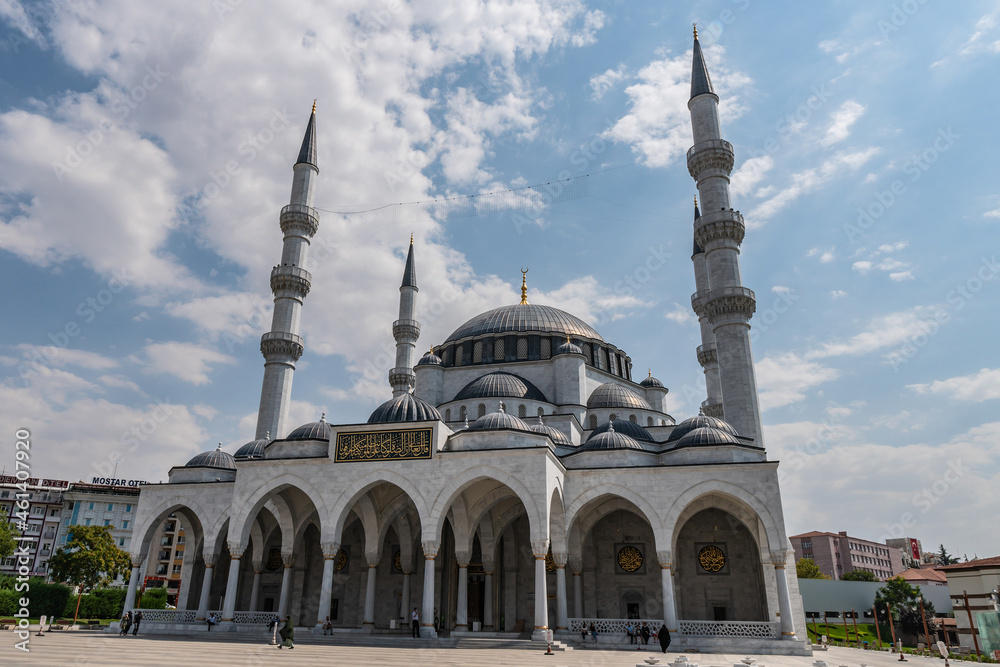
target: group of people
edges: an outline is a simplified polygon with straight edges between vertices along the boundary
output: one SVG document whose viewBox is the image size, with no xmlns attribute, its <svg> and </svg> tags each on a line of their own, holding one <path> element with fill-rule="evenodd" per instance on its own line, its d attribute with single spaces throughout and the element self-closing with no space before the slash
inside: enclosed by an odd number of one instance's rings
<svg viewBox="0 0 1000 667">
<path fill-rule="evenodd" d="M 630 644 L 637 644 L 637 650 L 646 650 L 642 647 L 648 645 L 650 637 L 658 641 L 661 647 L 662 652 L 666 653 L 671 641 L 670 633 L 664 623 L 656 632 L 650 628 L 647 622 L 643 622 L 641 626 L 637 626 L 630 621 L 626 625 L 625 632 L 629 639 Z M 596 644 L 598 640 L 597 636 L 598 630 L 592 621 L 581 633 L 581 639 L 586 640 L 587 635 L 590 634 Z"/>
<path fill-rule="evenodd" d="M 133 637 L 137 635 L 143 616 L 141 609 L 134 611 L 129 611 L 124 614 L 120 622 L 120 636 L 126 636 L 131 628 Z"/>
<path fill-rule="evenodd" d="M 279 649 L 286 647 L 294 650 L 294 628 L 290 614 L 285 618 L 284 626 L 276 632 L 282 641 L 277 645 Z M 268 629 L 273 632 L 280 622 L 280 617 L 275 616 Z M 332 635 L 332 625 L 327 616 L 327 620 L 324 626 L 324 634 L 326 634 L 327 626 L 329 626 Z"/>
</svg>

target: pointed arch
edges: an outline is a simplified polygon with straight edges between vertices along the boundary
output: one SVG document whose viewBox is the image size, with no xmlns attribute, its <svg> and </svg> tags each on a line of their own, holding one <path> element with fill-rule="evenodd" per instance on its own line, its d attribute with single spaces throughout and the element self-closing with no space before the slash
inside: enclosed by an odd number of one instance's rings
<svg viewBox="0 0 1000 667">
<path fill-rule="evenodd" d="M 383 469 L 371 472 L 357 480 L 345 489 L 341 493 L 331 504 L 331 510 L 327 521 L 323 521 L 324 526 L 329 525 L 329 530 L 323 530 L 323 541 L 339 542 L 344 528 L 347 517 L 356 502 L 371 489 L 380 484 L 388 484 L 398 487 L 412 502 L 421 521 L 428 515 L 426 500 L 420 491 L 411 480 L 395 472 Z M 375 536 L 379 535 L 376 530 Z"/>
<path fill-rule="evenodd" d="M 622 509 L 638 510 L 638 514 L 650 525 L 658 549 L 665 549 L 670 543 L 670 534 L 664 530 L 664 526 L 659 514 L 656 510 L 642 495 L 627 487 L 612 483 L 605 483 L 589 488 L 574 499 L 566 513 L 566 524 L 569 530 L 571 542 L 576 545 L 578 541 L 582 542 L 583 535 L 574 535 L 574 531 L 579 531 L 581 522 L 589 511 L 616 497 L 627 501 L 631 507 L 622 506 Z"/>
<path fill-rule="evenodd" d="M 283 473 L 254 489 L 245 497 L 235 496 L 233 503 L 233 507 L 239 507 L 230 526 L 230 539 L 245 544 L 249 535 L 251 517 L 255 517 L 261 508 L 270 497 L 275 497 L 282 491 L 288 489 L 294 489 L 303 494 L 311 503 L 319 515 L 321 523 L 321 534 L 326 527 L 325 519 L 328 514 L 322 494 L 308 481 L 297 475 L 290 473 Z M 283 549 L 284 547 L 284 533 L 283 529 Z"/>
<path fill-rule="evenodd" d="M 212 520 L 212 516 L 194 499 L 187 496 L 175 496 L 161 502 L 148 512 L 144 512 L 141 522 L 138 522 L 132 534 L 140 538 L 131 540 L 131 553 L 137 557 L 148 552 L 150 542 L 154 531 L 162 519 L 171 513 L 178 513 L 186 517 L 192 529 L 194 539 L 199 540 L 204 538 L 206 524 Z"/>
<path fill-rule="evenodd" d="M 533 495 L 523 482 L 509 472 L 492 466 L 482 465 L 468 469 L 452 478 L 437 496 L 426 519 L 426 525 L 422 526 L 423 533 L 428 540 L 440 541 L 444 518 L 457 497 L 476 481 L 487 479 L 495 481 L 505 485 L 511 489 L 524 506 L 529 518 L 529 524 L 532 535 L 547 535 L 548 529 L 547 520 L 547 506 L 544 513 L 538 507 Z"/>
<path fill-rule="evenodd" d="M 755 515 L 763 528 L 762 543 L 758 545 L 762 552 L 772 549 L 784 550 L 787 540 L 783 540 L 783 528 L 778 525 L 764 502 L 748 491 L 731 483 L 719 480 L 708 480 L 695 485 L 676 498 L 665 515 L 664 525 L 669 529 L 671 537 L 670 544 L 672 550 L 677 536 L 685 520 L 691 516 L 685 511 L 690 507 L 699 510 L 709 507 L 718 507 L 731 513 L 744 523 L 752 535 L 759 535 L 758 527 L 752 523 L 747 523 L 749 516 Z M 701 498 L 705 498 L 710 502 L 694 505 Z M 728 508 L 722 504 L 732 502 L 735 507 Z"/>
</svg>

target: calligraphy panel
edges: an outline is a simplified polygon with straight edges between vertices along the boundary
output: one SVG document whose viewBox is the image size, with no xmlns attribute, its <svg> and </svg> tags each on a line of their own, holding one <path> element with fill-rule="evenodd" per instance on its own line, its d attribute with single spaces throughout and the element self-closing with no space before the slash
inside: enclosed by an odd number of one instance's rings
<svg viewBox="0 0 1000 667">
<path fill-rule="evenodd" d="M 337 433 L 335 462 L 356 462 L 424 459 L 431 459 L 432 429 Z"/>
</svg>

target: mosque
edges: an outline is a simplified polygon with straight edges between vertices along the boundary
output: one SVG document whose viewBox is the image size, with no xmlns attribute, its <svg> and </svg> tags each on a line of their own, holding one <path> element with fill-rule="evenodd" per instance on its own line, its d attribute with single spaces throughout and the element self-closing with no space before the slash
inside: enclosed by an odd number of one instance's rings
<svg viewBox="0 0 1000 667">
<path fill-rule="evenodd" d="M 414 314 L 420 289 L 413 240 L 401 274 L 399 317 L 392 325 L 397 357 L 388 377 L 393 397 L 357 423 L 331 424 L 324 419 L 290 429 L 286 422 L 295 364 L 305 350 L 298 324 L 312 276 L 304 267 L 320 219 L 312 204 L 318 167 L 315 107 L 295 163 L 290 203 L 281 210 L 282 257 L 269 276 L 274 298 L 273 322 L 260 345 L 265 362 L 256 436 L 234 454 L 210 450 L 169 471 L 168 483 L 143 486 L 134 534 L 128 608 L 157 527 L 171 514 L 181 518 L 187 539 L 177 611 L 162 612 L 164 621 L 198 624 L 218 610 L 222 630 L 262 624 L 275 613 L 317 632 L 327 618 L 340 633 L 405 631 L 416 609 L 421 637 L 468 632 L 489 636 L 576 637 L 593 622 L 601 637 L 621 641 L 628 619 L 670 628 L 676 646 L 712 651 L 809 654 L 804 615 L 780 498 L 776 461 L 767 459 L 749 335 L 755 295 L 741 283 L 739 256 L 745 232 L 744 217 L 730 206 L 729 179 L 734 163 L 733 146 L 722 138 L 716 96 L 695 31 L 689 107 L 694 135 L 686 160 L 703 208 L 694 207 L 694 307 L 703 340 L 695 353 L 705 372 L 707 394 L 700 414 L 677 423 L 666 409 L 667 387 L 652 375 L 635 380 L 631 356 L 581 319 L 553 306 L 530 303 L 524 279 L 520 302 L 475 315 L 414 363 L 421 326 Z"/>
</svg>

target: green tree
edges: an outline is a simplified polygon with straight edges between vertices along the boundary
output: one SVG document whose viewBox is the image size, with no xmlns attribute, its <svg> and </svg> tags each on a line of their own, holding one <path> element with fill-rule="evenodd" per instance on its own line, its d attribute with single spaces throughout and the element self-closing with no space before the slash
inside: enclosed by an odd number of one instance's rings
<svg viewBox="0 0 1000 667">
<path fill-rule="evenodd" d="M 797 577 L 800 579 L 824 579 L 828 580 L 832 578 L 824 574 L 818 567 L 813 559 L 809 558 L 804 558 L 799 560 L 796 564 Z"/>
<path fill-rule="evenodd" d="M 921 597 L 920 590 L 912 586 L 902 576 L 899 576 L 886 580 L 885 585 L 878 590 L 874 601 L 874 605 L 880 623 L 888 623 L 888 609 L 892 610 L 898 632 L 917 637 L 923 634 L 923 621 L 920 610 L 919 601 Z M 925 599 L 923 603 L 925 616 L 929 619 L 936 614 L 932 603 Z"/>
<path fill-rule="evenodd" d="M 65 546 L 58 549 L 48 560 L 49 573 L 53 580 L 70 583 L 79 587 L 77 610 L 83 592 L 92 590 L 99 586 L 107 586 L 118 576 L 128 576 L 131 566 L 130 555 L 116 546 L 111 533 L 111 526 L 73 526 L 70 530 L 69 541 Z"/>
<path fill-rule="evenodd" d="M 149 588 L 145 590 L 137 607 L 141 609 L 165 609 L 167 602 L 167 593 L 166 588 L 158 587 L 156 588 Z"/>
<path fill-rule="evenodd" d="M 956 557 L 952 557 L 946 550 L 943 544 L 941 544 L 939 550 L 938 556 L 941 565 L 947 565 L 959 563 L 959 559 Z"/>
<path fill-rule="evenodd" d="M 863 569 L 857 569 L 845 574 L 841 578 L 841 580 L 848 581 L 871 582 L 876 582 L 880 580 L 871 571 Z"/>
<path fill-rule="evenodd" d="M 6 511 L 0 511 L 0 558 L 6 558 L 15 552 L 20 535 L 14 525 L 9 522 L 9 517 Z"/>
</svg>

